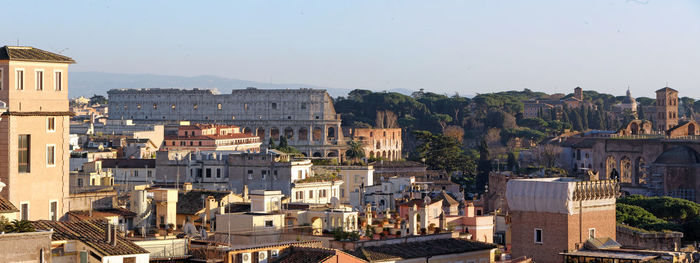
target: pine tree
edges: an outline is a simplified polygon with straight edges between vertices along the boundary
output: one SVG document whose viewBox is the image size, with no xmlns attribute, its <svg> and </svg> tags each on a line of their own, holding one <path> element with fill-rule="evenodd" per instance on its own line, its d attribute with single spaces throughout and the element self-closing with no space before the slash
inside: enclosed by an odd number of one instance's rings
<svg viewBox="0 0 700 263">
<path fill-rule="evenodd" d="M 274 142 L 273 138 L 269 138 L 268 147 L 268 149 L 276 149 L 275 140 Z"/>
<path fill-rule="evenodd" d="M 279 147 L 277 148 L 282 149 L 287 148 L 288 146 L 287 138 L 284 136 L 280 136 L 280 140 Z"/>
<path fill-rule="evenodd" d="M 486 140 L 482 140 L 479 149 L 479 162 L 477 168 L 478 174 L 476 180 L 476 191 L 480 193 L 483 192 L 488 181 L 489 174 L 492 169 L 491 162 L 489 156 L 489 149 Z"/>
</svg>

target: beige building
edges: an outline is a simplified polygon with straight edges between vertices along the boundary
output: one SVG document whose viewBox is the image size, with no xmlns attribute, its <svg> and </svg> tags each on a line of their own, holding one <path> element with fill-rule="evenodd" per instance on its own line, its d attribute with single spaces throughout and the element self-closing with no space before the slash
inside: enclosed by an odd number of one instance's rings
<svg viewBox="0 0 700 263">
<path fill-rule="evenodd" d="M 8 109 L 0 122 L 0 167 L 0 180 L 7 184 L 6 190 L 0 194 L 11 202 L 20 206 L 20 218 L 34 220 L 45 219 L 56 220 L 64 215 L 63 199 L 67 197 L 69 184 L 69 122 L 68 77 L 68 65 L 76 62 L 72 58 L 30 47 L 17 47 L 5 46 L 0 49 L 0 100 L 7 104 Z"/>
<path fill-rule="evenodd" d="M 329 204 L 335 202 L 339 202 L 339 191 L 344 181 L 336 179 L 318 179 L 314 178 L 323 176 L 313 176 L 296 182 L 292 188 L 291 202 L 321 204 Z"/>
</svg>

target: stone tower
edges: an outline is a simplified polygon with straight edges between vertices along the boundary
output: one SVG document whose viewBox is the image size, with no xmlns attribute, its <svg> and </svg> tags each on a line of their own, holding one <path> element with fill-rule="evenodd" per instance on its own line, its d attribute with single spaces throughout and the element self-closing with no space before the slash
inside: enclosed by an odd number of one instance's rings
<svg viewBox="0 0 700 263">
<path fill-rule="evenodd" d="M 581 88 L 580 87 L 576 87 L 574 90 L 574 97 L 578 100 L 583 100 L 583 93 Z"/>
<path fill-rule="evenodd" d="M 678 123 L 678 91 L 675 90 L 668 87 L 666 87 L 656 91 L 656 101 L 655 103 L 656 111 L 653 118 L 654 120 L 654 124 L 659 131 L 665 131 L 677 125 Z"/>
</svg>

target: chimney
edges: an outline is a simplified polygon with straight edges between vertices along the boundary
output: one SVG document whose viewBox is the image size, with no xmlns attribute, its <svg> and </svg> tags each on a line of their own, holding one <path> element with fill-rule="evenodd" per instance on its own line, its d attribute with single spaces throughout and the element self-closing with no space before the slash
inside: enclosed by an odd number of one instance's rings
<svg viewBox="0 0 700 263">
<path fill-rule="evenodd" d="M 105 242 L 109 244 L 113 243 L 112 242 L 112 231 L 111 224 L 108 222 L 107 221 L 105 236 Z"/>
<path fill-rule="evenodd" d="M 213 196 L 209 196 L 206 198 L 205 205 L 205 210 L 204 225 L 205 227 L 207 223 L 210 219 L 211 221 L 211 209 L 214 208 L 215 208 L 216 200 Z"/>
<path fill-rule="evenodd" d="M 118 225 L 117 224 L 113 224 L 114 228 L 112 232 L 111 243 L 112 246 L 116 246 L 117 244 L 117 235 L 118 231 L 117 229 Z"/>
</svg>

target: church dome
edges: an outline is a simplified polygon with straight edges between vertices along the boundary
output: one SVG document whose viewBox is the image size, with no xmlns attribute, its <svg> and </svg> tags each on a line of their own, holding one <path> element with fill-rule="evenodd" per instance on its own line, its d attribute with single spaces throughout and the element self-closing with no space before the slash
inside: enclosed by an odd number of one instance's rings
<svg viewBox="0 0 700 263">
<path fill-rule="evenodd" d="M 625 104 L 635 104 L 636 106 L 636 101 L 631 95 L 631 93 L 629 89 L 628 88 L 625 98 L 623 98 L 622 103 Z"/>
<path fill-rule="evenodd" d="M 665 151 L 656 159 L 654 163 L 661 164 L 671 164 L 690 165 L 694 165 L 700 164 L 700 154 L 692 148 L 687 146 L 677 146 Z"/>
</svg>

